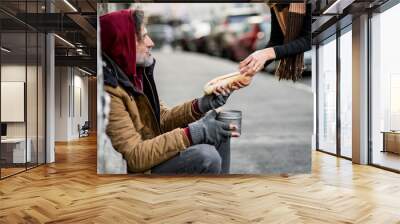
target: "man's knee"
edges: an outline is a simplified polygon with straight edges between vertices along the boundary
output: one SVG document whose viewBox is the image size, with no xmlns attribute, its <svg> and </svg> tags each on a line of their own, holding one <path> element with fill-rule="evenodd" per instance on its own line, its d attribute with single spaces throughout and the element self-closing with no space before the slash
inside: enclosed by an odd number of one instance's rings
<svg viewBox="0 0 400 224">
<path fill-rule="evenodd" d="M 220 156 L 214 145 L 203 144 L 201 145 L 197 145 L 196 155 L 201 171 L 201 173 L 213 173 L 218 174 L 219 172 L 220 174 L 222 161 Z"/>
</svg>

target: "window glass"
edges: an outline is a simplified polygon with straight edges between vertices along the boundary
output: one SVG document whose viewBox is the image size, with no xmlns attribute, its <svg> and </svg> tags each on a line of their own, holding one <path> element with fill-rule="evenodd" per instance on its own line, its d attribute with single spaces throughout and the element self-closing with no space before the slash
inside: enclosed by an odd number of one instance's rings
<svg viewBox="0 0 400 224">
<path fill-rule="evenodd" d="M 351 30 L 341 35 L 340 40 L 340 104 L 341 138 L 341 155 L 350 158 L 352 157 L 352 34 Z"/>
<path fill-rule="evenodd" d="M 400 33 L 393 27 L 398 27 L 398 21 L 400 21 L 400 4 L 399 4 L 382 13 L 374 15 L 371 19 L 371 23 L 372 35 L 371 39 L 372 43 L 371 56 L 372 64 L 371 91 L 371 117 L 372 123 L 371 127 L 372 141 L 372 163 L 393 169 L 400 170 L 400 90 L 400 68 L 398 58 L 398 53 L 400 50 L 400 45 L 398 41 L 400 38 Z"/>
<path fill-rule="evenodd" d="M 332 38 L 333 40 L 319 46 L 318 51 L 318 113 L 319 117 L 318 128 L 318 149 L 332 153 L 336 153 L 336 39 Z"/>
</svg>

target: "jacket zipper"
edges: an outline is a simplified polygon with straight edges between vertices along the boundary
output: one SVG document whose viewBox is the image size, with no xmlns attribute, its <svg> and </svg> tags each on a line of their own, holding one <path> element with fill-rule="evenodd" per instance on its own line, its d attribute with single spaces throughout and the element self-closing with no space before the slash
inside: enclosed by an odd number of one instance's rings
<svg viewBox="0 0 400 224">
<path fill-rule="evenodd" d="M 152 91 L 152 96 L 155 103 L 155 101 L 154 92 L 151 84 L 147 77 L 145 70 L 144 68 L 143 73 L 144 71 L 144 76 L 150 87 L 151 93 Z M 161 127 L 159 122 L 158 121 L 158 120 L 155 115 L 155 112 L 151 109 L 153 116 L 153 117 L 155 120 L 156 121 L 159 132 L 160 135 L 161 133 Z M 143 94 L 145 97 L 147 101 L 148 105 L 150 105 L 150 109 L 151 107 L 151 102 L 150 104 L 148 97 Z"/>
</svg>

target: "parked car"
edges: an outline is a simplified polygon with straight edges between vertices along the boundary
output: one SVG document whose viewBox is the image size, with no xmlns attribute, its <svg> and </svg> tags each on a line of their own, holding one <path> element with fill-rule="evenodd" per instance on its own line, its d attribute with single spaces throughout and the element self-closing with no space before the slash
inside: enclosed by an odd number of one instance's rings
<svg viewBox="0 0 400 224">
<path fill-rule="evenodd" d="M 220 56 L 231 59 L 234 59 L 230 48 L 232 45 L 232 43 L 243 30 L 243 22 L 249 17 L 258 15 L 259 13 L 249 9 L 245 8 L 239 8 L 228 11 L 224 18 L 218 25 L 214 26 L 209 35 L 206 39 L 207 53 L 211 55 Z"/>
<path fill-rule="evenodd" d="M 224 48 L 222 39 L 224 36 L 225 31 L 226 33 L 226 28 L 223 24 L 219 24 L 211 28 L 210 34 L 206 37 L 206 53 L 210 55 L 215 56 L 222 57 L 223 55 L 223 50 Z"/>
<path fill-rule="evenodd" d="M 270 32 L 270 18 L 269 14 L 264 16 L 253 16 L 249 17 L 241 23 L 241 26 L 236 33 L 236 35 L 233 35 L 230 43 L 228 43 L 228 49 L 230 54 L 230 58 L 235 61 L 240 61 L 244 59 L 253 52 L 266 46 L 269 40 Z"/>
<path fill-rule="evenodd" d="M 147 28 L 149 35 L 152 39 L 155 44 L 155 48 L 160 48 L 164 46 L 165 45 L 171 45 L 174 39 L 174 34 L 173 30 L 171 26 L 166 24 L 149 24 L 147 27 Z"/>
<path fill-rule="evenodd" d="M 190 23 L 183 23 L 179 28 L 180 35 L 180 39 L 176 41 L 178 46 L 179 44 L 181 48 L 186 51 L 201 52 L 205 53 L 206 51 L 206 46 L 205 41 L 206 37 L 210 34 L 211 26 L 209 22 L 205 21 L 193 21 Z"/>
<path fill-rule="evenodd" d="M 227 14 L 225 18 L 224 24 L 230 27 L 230 29 L 235 30 L 237 27 L 237 29 L 241 29 L 240 24 L 241 24 L 250 17 L 253 16 L 257 16 L 260 14 L 259 13 L 247 8 L 233 8 L 235 9 L 231 9 Z"/>
<path fill-rule="evenodd" d="M 183 23 L 177 28 L 179 31 L 181 35 L 180 36 L 177 40 L 176 38 L 177 47 L 178 45 L 182 50 L 187 51 L 196 51 L 196 47 L 194 41 L 194 29 L 191 25 L 190 23 Z"/>
<path fill-rule="evenodd" d="M 207 38 L 210 34 L 211 30 L 211 26 L 209 21 L 195 21 L 191 23 L 194 29 L 193 32 L 194 39 L 193 40 L 196 47 L 196 51 L 202 53 L 206 53 L 207 51 L 207 42 L 206 44 Z"/>
<path fill-rule="evenodd" d="M 268 26 L 270 26 L 268 21 L 262 21 L 264 17 L 257 16 L 247 16 L 245 19 L 230 25 L 228 25 L 225 23 L 216 27 L 212 31 L 207 43 L 208 43 L 208 52 L 210 55 L 221 56 L 230 59 L 234 61 L 238 61 L 242 59 L 247 56 L 250 52 L 254 50 L 256 46 L 255 44 L 258 39 L 268 37 L 270 36 L 264 33 L 269 32 Z M 265 17 L 265 18 L 269 19 L 269 17 Z"/>
<path fill-rule="evenodd" d="M 171 20 L 167 21 L 167 24 L 170 25 L 173 31 L 173 40 L 171 44 L 174 49 L 179 48 L 181 48 L 180 41 L 182 40 L 183 36 L 183 32 L 181 28 L 183 21 L 179 19 L 169 19 Z"/>
</svg>

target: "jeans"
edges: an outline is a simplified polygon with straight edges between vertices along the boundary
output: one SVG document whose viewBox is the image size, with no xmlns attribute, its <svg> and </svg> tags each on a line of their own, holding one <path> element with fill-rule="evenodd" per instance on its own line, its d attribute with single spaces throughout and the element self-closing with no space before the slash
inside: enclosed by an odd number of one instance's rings
<svg viewBox="0 0 400 224">
<path fill-rule="evenodd" d="M 215 146 L 206 144 L 200 144 L 198 145 L 194 145 L 189 147 L 185 150 L 179 153 L 175 156 L 168 160 L 152 168 L 152 173 L 157 174 L 221 174 L 221 168 L 224 158 L 221 159 L 221 155 L 224 157 L 224 153 L 220 155 Z"/>
</svg>

